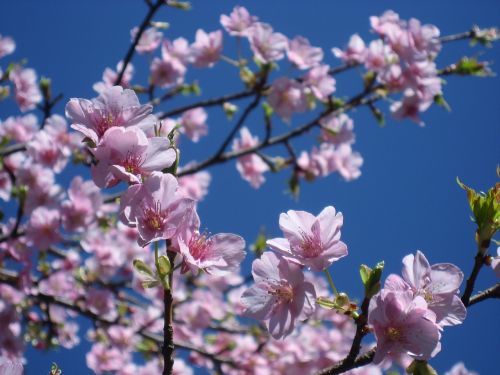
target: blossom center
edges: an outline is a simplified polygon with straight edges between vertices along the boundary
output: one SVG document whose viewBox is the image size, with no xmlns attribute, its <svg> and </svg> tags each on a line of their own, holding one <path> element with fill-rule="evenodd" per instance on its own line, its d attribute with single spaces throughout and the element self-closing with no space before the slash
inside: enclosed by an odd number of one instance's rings
<svg viewBox="0 0 500 375">
<path fill-rule="evenodd" d="M 399 328 L 392 327 L 388 327 L 386 331 L 388 337 L 393 341 L 400 341 L 402 334 Z"/>
<path fill-rule="evenodd" d="M 141 173 L 141 171 L 140 167 L 143 163 L 143 159 L 141 155 L 136 154 L 132 152 L 128 152 L 123 162 L 123 166 L 127 172 L 135 175 Z"/>
<path fill-rule="evenodd" d="M 191 254 L 193 258 L 198 260 L 202 260 L 207 256 L 209 246 L 211 241 L 207 237 L 206 235 L 194 234 L 189 243 L 189 249 Z"/>
<path fill-rule="evenodd" d="M 292 301 L 293 299 L 293 289 L 290 285 L 289 283 L 284 280 L 280 280 L 277 285 L 274 285 L 268 293 L 278 298 L 280 302 L 284 302 L 287 303 Z"/>
<path fill-rule="evenodd" d="M 302 255 L 306 258 L 312 258 L 316 257 L 321 254 L 322 250 L 322 246 L 321 241 L 319 238 L 303 233 L 302 236 L 302 241 L 300 247 L 302 251 Z"/>
<path fill-rule="evenodd" d="M 143 213 L 145 221 L 146 226 L 150 228 L 151 230 L 156 231 L 163 229 L 167 217 L 167 213 L 162 211 L 160 202 L 156 200 L 154 207 L 146 207 L 143 209 Z"/>
</svg>

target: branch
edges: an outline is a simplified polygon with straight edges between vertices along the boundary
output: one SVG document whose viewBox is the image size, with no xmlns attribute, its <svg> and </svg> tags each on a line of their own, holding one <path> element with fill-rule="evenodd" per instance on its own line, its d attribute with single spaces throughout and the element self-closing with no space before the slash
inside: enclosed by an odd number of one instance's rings
<svg viewBox="0 0 500 375">
<path fill-rule="evenodd" d="M 173 271 L 171 271 L 168 276 L 169 282 L 169 288 L 164 291 L 164 332 L 162 352 L 164 363 L 163 375 L 171 375 L 173 370 L 174 360 L 173 352 L 174 353 L 173 323 L 173 296 L 172 292 L 173 284 Z M 176 253 L 170 250 L 169 251 L 170 240 L 166 240 L 166 252 L 171 265 L 175 264 Z"/>
<path fill-rule="evenodd" d="M 492 298 L 500 299 L 500 283 L 497 283 L 497 284 L 483 291 L 476 294 L 470 298 L 467 306 L 471 306 L 484 300 Z"/>
<path fill-rule="evenodd" d="M 480 245 L 477 253 L 474 259 L 474 265 L 470 275 L 467 281 L 465 290 L 461 298 L 462 301 L 465 306 L 469 306 L 469 301 L 474 289 L 475 282 L 480 271 L 485 262 L 486 256 L 482 254 L 486 252 L 481 250 L 484 246 Z"/>
<path fill-rule="evenodd" d="M 352 369 L 364 366 L 372 362 L 376 351 L 376 347 L 356 358 L 356 360 L 351 363 L 348 363 L 344 360 L 336 365 L 320 371 L 317 375 L 334 375 L 343 373 Z"/>
<path fill-rule="evenodd" d="M 147 14 L 139 28 L 135 36 L 133 43 L 131 44 L 123 61 L 122 67 L 118 74 L 114 84 L 118 86 L 121 82 L 126 69 L 130 62 L 134 54 L 137 45 L 142 35 L 149 24 L 151 20 L 159 8 L 164 4 L 164 0 L 158 0 L 152 5 L 148 4 L 149 6 L 149 10 Z"/>
<path fill-rule="evenodd" d="M 242 99 L 251 96 L 255 93 L 255 89 L 248 89 L 243 91 L 233 94 L 223 96 L 211 99 L 209 99 L 193 103 L 164 113 L 158 116 L 159 119 L 163 119 L 177 115 L 182 113 L 188 110 L 198 107 L 210 107 L 214 106 L 221 105 L 225 102 L 233 100 Z"/>
<path fill-rule="evenodd" d="M 213 156 L 178 173 L 178 177 L 195 173 L 210 166 L 226 162 L 233 159 L 246 155 L 277 144 L 283 144 L 289 140 L 297 137 L 307 132 L 314 127 L 318 125 L 320 120 L 324 117 L 331 114 L 338 115 L 360 105 L 365 105 L 372 101 L 377 101 L 380 97 L 380 95 L 376 94 L 369 98 L 366 97 L 372 92 L 364 92 L 354 97 L 341 107 L 335 110 L 331 108 L 324 110 L 319 116 L 305 124 L 290 131 L 284 134 L 267 139 L 253 147 L 242 150 L 228 152 L 215 157 Z"/>
</svg>

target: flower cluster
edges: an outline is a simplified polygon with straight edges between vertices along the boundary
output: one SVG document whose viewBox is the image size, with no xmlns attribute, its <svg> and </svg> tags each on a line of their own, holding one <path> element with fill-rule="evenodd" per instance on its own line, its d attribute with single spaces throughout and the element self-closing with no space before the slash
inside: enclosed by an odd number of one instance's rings
<svg viewBox="0 0 500 375">
<path fill-rule="evenodd" d="M 384 287 L 371 301 L 369 308 L 368 322 L 372 327 L 377 340 L 377 349 L 373 363 L 379 363 L 386 358 L 395 358 L 399 355 L 404 354 L 409 355 L 416 359 L 423 360 L 429 359 L 438 353 L 441 348 L 440 340 L 443 327 L 462 323 L 466 316 L 466 309 L 457 293 L 463 279 L 463 274 L 457 266 L 445 263 L 430 265 L 422 252 L 418 251 L 415 255 L 407 255 L 403 260 L 403 277 L 393 274 L 387 278 Z"/>
<path fill-rule="evenodd" d="M 329 205 L 317 217 L 305 211 L 295 211 L 291 210 L 280 215 L 279 225 L 286 238 L 268 239 L 267 244 L 275 253 L 265 252 L 260 259 L 255 260 L 252 266 L 252 273 L 256 284 L 242 294 L 242 303 L 246 308 L 246 315 L 265 322 L 273 338 L 279 338 L 292 334 L 297 320 L 303 320 L 307 318 L 314 312 L 316 293 L 313 285 L 305 280 L 302 268 L 306 267 L 314 271 L 321 271 L 326 269 L 334 262 L 347 255 L 347 247 L 340 239 L 343 217 L 341 213 L 337 213 L 333 207 Z"/>
<path fill-rule="evenodd" d="M 439 29 L 433 25 L 422 25 L 420 21 L 413 18 L 408 21 L 402 20 L 396 12 L 386 11 L 381 17 L 370 17 L 370 21 L 373 31 L 381 38 L 371 41 L 367 46 L 357 33 L 352 36 L 346 49 L 333 48 L 334 55 L 341 59 L 346 63 L 355 65 L 362 64 L 370 71 L 374 73 L 378 82 L 387 88 L 389 92 L 403 92 L 402 100 L 395 102 L 391 105 L 391 111 L 396 119 L 409 118 L 422 125 L 424 125 L 418 114 L 427 110 L 434 101 L 435 97 L 442 94 L 441 83 L 434 60 L 441 48 Z"/>
</svg>

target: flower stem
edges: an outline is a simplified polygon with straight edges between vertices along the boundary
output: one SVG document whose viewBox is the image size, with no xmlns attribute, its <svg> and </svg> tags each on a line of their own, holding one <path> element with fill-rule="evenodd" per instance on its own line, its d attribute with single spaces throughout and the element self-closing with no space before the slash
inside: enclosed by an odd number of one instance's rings
<svg viewBox="0 0 500 375">
<path fill-rule="evenodd" d="M 339 296 L 337 295 L 339 294 L 335 286 L 331 275 L 328 269 L 325 269 L 324 271 L 327 277 L 329 283 L 331 287 L 333 292 L 334 292 L 335 296 Z"/>
</svg>

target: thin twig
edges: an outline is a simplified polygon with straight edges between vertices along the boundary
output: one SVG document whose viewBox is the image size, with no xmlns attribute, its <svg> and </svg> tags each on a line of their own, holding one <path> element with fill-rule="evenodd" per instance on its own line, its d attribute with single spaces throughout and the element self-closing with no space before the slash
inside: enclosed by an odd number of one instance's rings
<svg viewBox="0 0 500 375">
<path fill-rule="evenodd" d="M 140 26 L 136 34 L 133 42 L 130 46 L 123 61 L 122 67 L 118 74 L 114 84 L 118 86 L 121 82 L 126 69 L 129 64 L 130 63 L 135 51 L 135 49 L 142 35 L 146 29 L 155 14 L 158 10 L 166 2 L 163 0 L 158 0 L 152 5 L 148 4 L 149 6 L 149 10 L 146 16 Z"/>
</svg>

